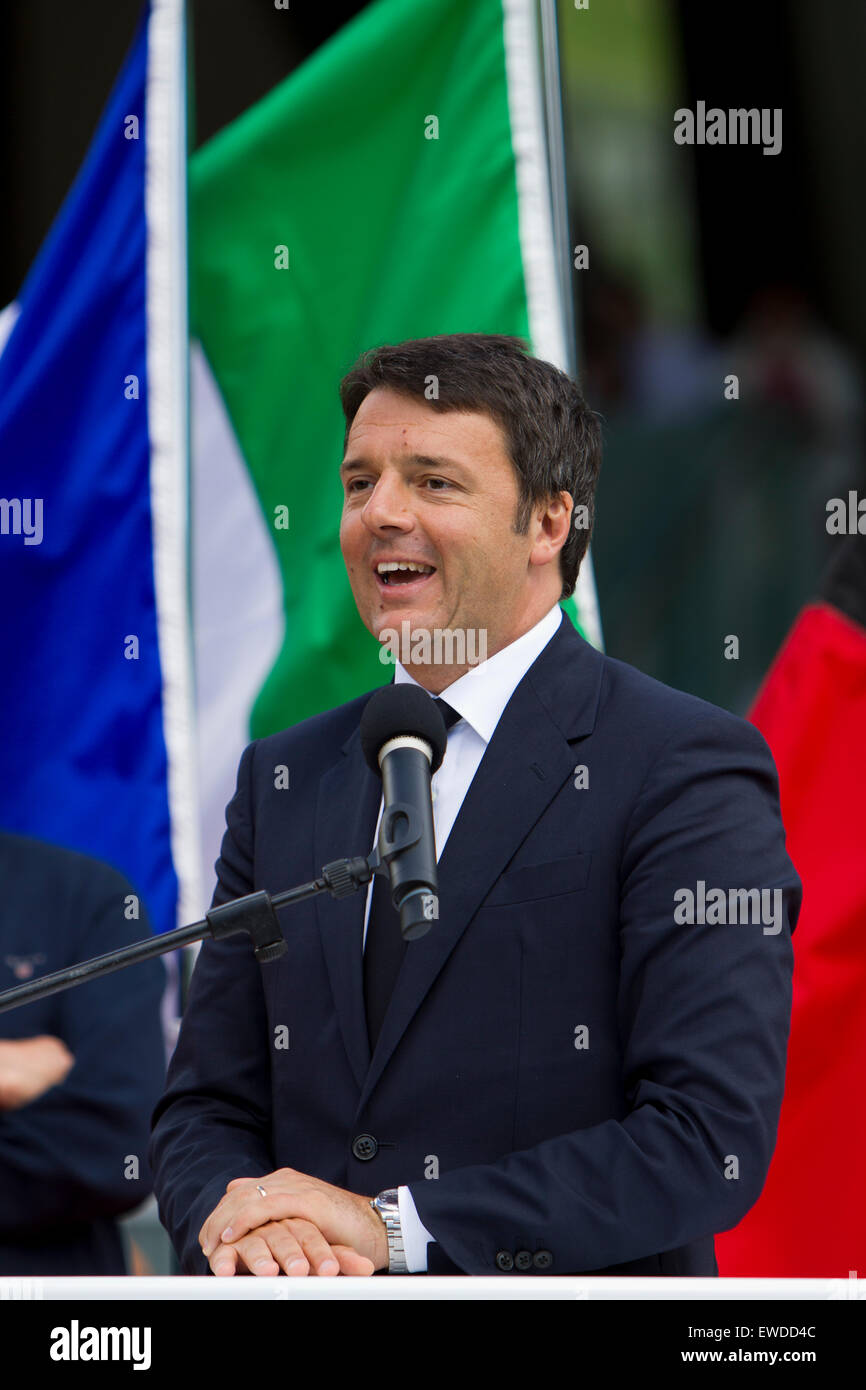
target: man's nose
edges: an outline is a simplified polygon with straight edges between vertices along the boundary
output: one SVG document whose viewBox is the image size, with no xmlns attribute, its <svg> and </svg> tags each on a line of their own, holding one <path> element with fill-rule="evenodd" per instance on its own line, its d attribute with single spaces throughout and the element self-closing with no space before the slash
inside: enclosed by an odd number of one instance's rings
<svg viewBox="0 0 866 1390">
<path fill-rule="evenodd" d="M 391 469 L 385 469 L 380 475 L 362 511 L 362 518 L 371 530 L 379 531 L 392 527 L 408 531 L 414 523 L 414 517 L 411 510 L 409 489 L 400 475 Z"/>
</svg>

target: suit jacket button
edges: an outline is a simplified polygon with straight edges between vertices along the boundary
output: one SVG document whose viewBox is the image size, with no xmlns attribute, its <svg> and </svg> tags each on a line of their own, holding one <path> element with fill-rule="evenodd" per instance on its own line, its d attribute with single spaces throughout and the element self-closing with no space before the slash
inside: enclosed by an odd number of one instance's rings
<svg viewBox="0 0 866 1390">
<path fill-rule="evenodd" d="M 546 1269 L 552 1266 L 553 1258 L 550 1251 L 543 1249 L 535 1252 L 532 1258 L 532 1262 L 537 1269 Z"/>
<path fill-rule="evenodd" d="M 525 1271 L 532 1267 L 533 1258 L 530 1252 L 526 1250 L 521 1250 L 516 1253 L 514 1260 L 514 1264 L 517 1269 L 521 1271 Z"/>
<path fill-rule="evenodd" d="M 360 1161 L 368 1161 L 374 1158 L 377 1154 L 379 1145 L 375 1137 L 369 1134 L 362 1134 L 355 1137 L 351 1147 L 353 1155 Z"/>
<path fill-rule="evenodd" d="M 510 1252 L 501 1249 L 497 1254 L 495 1260 L 496 1265 L 500 1270 L 509 1271 L 513 1268 L 514 1261 Z"/>
</svg>

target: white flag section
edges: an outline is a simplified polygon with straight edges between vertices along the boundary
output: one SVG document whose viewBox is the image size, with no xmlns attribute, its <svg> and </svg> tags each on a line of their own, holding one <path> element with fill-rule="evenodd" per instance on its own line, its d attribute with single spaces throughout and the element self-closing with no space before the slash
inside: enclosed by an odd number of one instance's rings
<svg viewBox="0 0 866 1390">
<path fill-rule="evenodd" d="M 233 794 L 240 754 L 250 739 L 250 716 L 253 703 L 284 641 L 285 619 L 282 585 L 272 540 L 251 477 L 200 344 L 193 342 L 191 352 L 193 608 L 197 697 L 199 797 L 201 809 L 202 883 L 210 896 L 215 885 L 214 865 L 225 826 L 225 806 Z"/>
</svg>

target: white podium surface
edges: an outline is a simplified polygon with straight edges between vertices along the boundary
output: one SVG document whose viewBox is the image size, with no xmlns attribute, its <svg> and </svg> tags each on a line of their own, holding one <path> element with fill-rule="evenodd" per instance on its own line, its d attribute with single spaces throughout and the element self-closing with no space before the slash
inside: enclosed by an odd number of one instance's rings
<svg viewBox="0 0 866 1390">
<path fill-rule="evenodd" d="M 180 1300 L 273 1301 L 509 1300 L 536 1301 L 615 1300 L 713 1301 L 754 1300 L 866 1301 L 866 1281 L 852 1279 L 800 1279 L 633 1277 L 518 1277 L 395 1276 L 368 1278 L 339 1276 L 332 1278 L 308 1277 L 124 1277 L 0 1277 L 0 1301 L 176 1301 Z"/>
</svg>

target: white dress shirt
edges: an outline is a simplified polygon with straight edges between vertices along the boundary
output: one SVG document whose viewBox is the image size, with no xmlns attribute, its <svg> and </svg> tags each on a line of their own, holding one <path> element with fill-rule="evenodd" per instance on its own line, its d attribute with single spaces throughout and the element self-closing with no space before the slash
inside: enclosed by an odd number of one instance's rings
<svg viewBox="0 0 866 1390">
<path fill-rule="evenodd" d="M 431 782 L 435 839 L 438 861 L 484 753 L 500 718 L 517 685 L 555 634 L 564 616 L 558 602 L 533 628 L 477 666 L 471 668 L 439 694 L 462 717 L 449 730 L 446 756 Z M 437 1239 L 422 1224 L 408 1187 L 403 1185 L 397 1189 L 405 1255 L 409 1273 L 422 1272 L 427 1270 L 427 1242 Z M 419 684 L 399 660 L 395 665 L 395 683 Z M 365 946 L 373 882 L 368 887 L 363 936 Z M 381 801 L 374 842 L 377 837 L 383 808 Z"/>
</svg>

